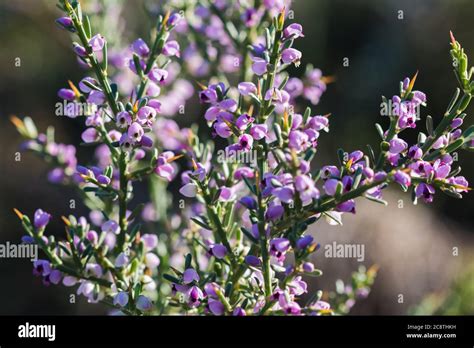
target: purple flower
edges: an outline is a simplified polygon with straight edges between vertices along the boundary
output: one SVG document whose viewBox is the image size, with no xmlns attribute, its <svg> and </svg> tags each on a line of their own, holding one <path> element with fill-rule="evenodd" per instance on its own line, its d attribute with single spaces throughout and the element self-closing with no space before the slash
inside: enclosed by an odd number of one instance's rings
<svg viewBox="0 0 474 348">
<path fill-rule="evenodd" d="M 308 140 L 309 142 L 308 136 L 306 133 L 296 130 L 289 132 L 289 139 L 288 137 L 289 143 L 289 147 L 299 152 L 305 150 L 308 146 Z"/>
<path fill-rule="evenodd" d="M 258 57 L 254 57 L 252 60 L 253 62 L 252 66 L 252 70 L 256 75 L 261 76 L 267 72 L 267 67 L 268 63 L 263 59 Z"/>
<path fill-rule="evenodd" d="M 147 57 L 150 51 L 150 50 L 148 46 L 144 40 L 140 38 L 139 38 L 133 42 L 131 46 L 132 51 L 136 53 L 138 55 L 142 57 Z"/>
<path fill-rule="evenodd" d="M 451 123 L 451 125 L 450 125 L 452 129 L 455 129 L 459 127 L 463 124 L 463 119 L 461 118 L 455 118 Z"/>
<path fill-rule="evenodd" d="M 324 190 L 327 195 L 332 196 L 336 193 L 337 186 L 339 182 L 339 180 L 335 179 L 329 179 L 324 183 L 323 188 Z"/>
<path fill-rule="evenodd" d="M 76 54 L 80 57 L 85 57 L 87 56 L 87 52 L 84 47 L 76 43 L 73 43 L 73 49 Z"/>
<path fill-rule="evenodd" d="M 284 209 L 283 206 L 279 205 L 276 204 L 268 207 L 266 212 L 265 215 L 266 219 L 271 220 L 277 220 L 282 217 L 284 213 Z"/>
<path fill-rule="evenodd" d="M 261 265 L 262 264 L 261 260 L 257 257 L 253 255 L 247 255 L 245 258 L 245 262 L 249 265 L 255 267 L 257 267 Z"/>
<path fill-rule="evenodd" d="M 197 286 L 193 286 L 187 291 L 186 295 L 188 304 L 191 307 L 197 307 L 200 303 L 200 302 L 204 297 L 202 290 L 198 287 Z"/>
<path fill-rule="evenodd" d="M 102 50 L 105 44 L 105 40 L 103 36 L 100 34 L 96 34 L 96 35 L 92 37 L 89 41 L 89 44 L 94 52 Z"/>
<path fill-rule="evenodd" d="M 422 183 L 420 183 L 420 184 L 416 186 L 415 191 L 416 197 L 420 198 L 421 197 L 422 197 L 425 203 L 431 203 L 433 200 L 433 196 L 435 192 L 435 191 L 434 187 L 428 184 Z"/>
<path fill-rule="evenodd" d="M 220 259 L 224 258 L 227 253 L 227 250 L 225 246 L 221 244 L 214 244 L 210 249 L 210 254 L 218 259 Z"/>
<path fill-rule="evenodd" d="M 74 91 L 70 89 L 63 88 L 58 91 L 58 96 L 63 99 L 70 101 L 76 100 L 75 99 L 75 95 Z"/>
<path fill-rule="evenodd" d="M 270 251 L 272 255 L 280 255 L 288 250 L 290 246 L 290 242 L 288 239 L 284 238 L 275 238 L 270 241 Z"/>
<path fill-rule="evenodd" d="M 117 235 L 120 233 L 120 227 L 118 223 L 116 221 L 112 220 L 109 220 L 107 221 L 101 225 L 101 230 L 106 232 L 109 233 L 113 233 Z"/>
<path fill-rule="evenodd" d="M 394 138 L 396 139 L 393 139 L 389 142 L 390 144 L 389 152 L 393 154 L 398 154 L 406 150 L 407 146 L 408 146 L 406 142 L 403 140 L 398 138 Z"/>
<path fill-rule="evenodd" d="M 268 128 L 266 124 L 255 124 L 251 127 L 250 132 L 250 134 L 255 140 L 259 140 L 264 138 L 268 136 Z"/>
<path fill-rule="evenodd" d="M 250 117 L 248 114 L 244 113 L 245 114 L 240 115 L 236 121 L 235 124 L 239 130 L 243 131 L 244 130 L 248 127 L 249 124 L 254 121 L 254 118 Z"/>
<path fill-rule="evenodd" d="M 286 186 L 278 187 L 272 190 L 272 194 L 276 197 L 282 202 L 285 203 L 289 203 L 293 202 L 294 198 L 294 191 L 293 187 L 288 185 L 289 186 Z"/>
<path fill-rule="evenodd" d="M 156 68 L 152 68 L 148 75 L 149 79 L 156 83 L 164 83 L 168 76 L 168 71 L 163 69 Z"/>
<path fill-rule="evenodd" d="M 282 61 L 286 64 L 296 63 L 294 64 L 297 65 L 298 65 L 300 60 L 301 60 L 302 54 L 301 52 L 293 48 L 286 48 L 282 53 Z"/>
<path fill-rule="evenodd" d="M 158 244 L 158 238 L 156 235 L 152 234 L 145 234 L 141 236 L 141 240 L 143 241 L 145 246 L 147 250 L 150 250 L 156 248 Z"/>
<path fill-rule="evenodd" d="M 117 256 L 117 257 L 115 261 L 115 267 L 120 268 L 125 267 L 129 262 L 129 257 L 123 252 Z"/>
<path fill-rule="evenodd" d="M 154 120 L 155 120 L 156 114 L 156 110 L 153 108 L 149 106 L 143 106 L 138 110 L 137 115 L 138 121 L 143 125 L 147 125 L 145 124 L 151 125 Z"/>
<path fill-rule="evenodd" d="M 270 100 L 278 102 L 281 102 L 283 98 L 282 91 L 281 91 L 277 88 L 273 87 L 266 91 L 264 99 L 266 100 Z"/>
<path fill-rule="evenodd" d="M 421 158 L 423 154 L 422 149 L 416 145 L 414 145 L 410 147 L 408 151 L 408 156 L 413 159 L 417 160 L 421 159 Z"/>
<path fill-rule="evenodd" d="M 119 142 L 121 146 L 126 150 L 124 151 L 129 151 L 132 149 L 133 141 L 128 135 L 127 133 L 123 133 L 121 137 Z"/>
<path fill-rule="evenodd" d="M 129 112 L 125 111 L 122 111 L 118 113 L 116 117 L 116 123 L 118 127 L 123 128 L 127 128 L 132 122 L 132 118 Z"/>
<path fill-rule="evenodd" d="M 450 177 L 448 180 L 448 182 L 452 185 L 456 185 L 453 187 L 455 191 L 459 193 L 464 192 L 468 192 L 469 188 L 469 184 L 465 177 L 461 176 L 456 176 L 458 177 Z"/>
<path fill-rule="evenodd" d="M 295 189 L 299 192 L 300 198 L 304 206 L 309 204 L 313 201 L 311 200 L 319 198 L 319 191 L 315 186 L 314 182 L 311 178 L 306 175 L 298 175 L 295 179 Z"/>
<path fill-rule="evenodd" d="M 170 151 L 166 151 L 159 156 L 157 162 L 157 166 L 155 169 L 155 173 L 159 176 L 166 179 L 166 180 L 170 181 L 173 179 L 175 172 L 175 168 L 172 164 L 168 162 L 168 160 L 174 157 L 174 153 Z"/>
<path fill-rule="evenodd" d="M 149 298 L 143 295 L 140 295 L 137 299 L 135 304 L 136 308 L 140 310 L 141 311 L 149 311 L 153 308 L 153 304 Z"/>
<path fill-rule="evenodd" d="M 185 184 L 179 191 L 183 196 L 190 198 L 195 197 L 197 193 L 197 185 L 196 185 L 192 183 L 187 183 L 189 184 Z"/>
<path fill-rule="evenodd" d="M 172 40 L 174 41 L 170 41 L 165 44 L 162 51 L 162 54 L 169 57 L 174 56 L 180 57 L 180 47 L 178 43 L 179 42 Z"/>
<path fill-rule="evenodd" d="M 346 201 L 337 205 L 337 210 L 340 212 L 349 212 L 355 214 L 355 201 L 353 200 L 349 200 L 347 201 Z"/>
<path fill-rule="evenodd" d="M 233 312 L 233 316 L 246 316 L 246 313 L 244 309 L 242 309 L 242 307 L 238 306 L 240 307 L 236 307 Z"/>
<path fill-rule="evenodd" d="M 171 27 L 175 26 L 179 23 L 183 16 L 179 13 L 173 13 L 169 18 L 167 22 L 167 25 Z"/>
<path fill-rule="evenodd" d="M 72 31 L 75 30 L 74 28 L 72 19 L 69 17 L 61 17 L 57 19 L 56 18 L 56 23 L 61 27 L 64 29 Z"/>
<path fill-rule="evenodd" d="M 129 296 L 127 292 L 125 291 L 120 291 L 114 296 L 113 300 L 113 304 L 116 306 L 124 307 L 128 304 L 129 298 Z"/>
<path fill-rule="evenodd" d="M 89 95 L 87 99 L 87 102 L 90 103 L 100 105 L 104 104 L 106 99 L 105 95 L 102 91 L 92 90 Z"/>
<path fill-rule="evenodd" d="M 244 134 L 240 136 L 239 141 L 238 143 L 241 150 L 244 151 L 249 151 L 252 149 L 253 143 L 253 138 L 251 135 L 247 134 Z"/>
<path fill-rule="evenodd" d="M 228 138 L 232 135 L 232 131 L 228 125 L 224 122 L 216 122 L 214 125 L 214 129 L 219 136 L 223 138 Z"/>
<path fill-rule="evenodd" d="M 303 29 L 301 25 L 297 23 L 292 23 L 284 29 L 283 33 L 283 37 L 286 39 L 295 39 L 300 37 L 304 37 L 303 33 Z"/>
<path fill-rule="evenodd" d="M 254 176 L 254 172 L 251 168 L 247 167 L 241 167 L 237 169 L 234 174 L 234 178 L 237 180 L 241 180 L 245 177 L 246 178 L 253 178 Z"/>
<path fill-rule="evenodd" d="M 393 177 L 396 183 L 400 184 L 402 186 L 409 187 L 411 184 L 411 179 L 410 175 L 406 173 L 399 170 L 397 170 Z"/>
<path fill-rule="evenodd" d="M 308 273 L 312 273 L 313 272 L 315 268 L 313 263 L 309 262 L 304 262 L 302 266 L 304 271 L 304 272 Z"/>
<path fill-rule="evenodd" d="M 94 78 L 90 77 L 84 77 L 79 83 L 79 89 L 84 93 L 90 93 L 92 89 L 87 85 L 85 83 L 86 81 L 91 84 L 95 86 L 97 85 L 97 81 Z"/>
<path fill-rule="evenodd" d="M 250 82 L 242 82 L 238 84 L 238 89 L 241 95 L 246 96 L 247 96 L 250 94 L 256 94 L 257 92 L 257 88 L 254 83 Z"/>
<path fill-rule="evenodd" d="M 192 268 L 189 268 L 185 270 L 183 274 L 183 281 L 185 284 L 189 284 L 195 281 L 196 282 L 198 282 L 200 278 L 197 272 Z"/>
<path fill-rule="evenodd" d="M 91 143 L 96 141 L 99 139 L 99 135 L 96 129 L 91 127 L 92 128 L 87 128 L 81 135 L 82 140 L 86 143 Z"/>
<path fill-rule="evenodd" d="M 248 209 L 253 210 L 257 208 L 257 203 L 253 197 L 249 196 L 245 196 L 241 198 L 239 202 Z"/>
<path fill-rule="evenodd" d="M 220 315 L 224 314 L 225 310 L 225 308 L 223 304 L 219 301 L 218 300 L 210 299 L 208 303 L 209 310 L 215 315 Z"/>
<path fill-rule="evenodd" d="M 298 249 L 304 249 L 313 242 L 314 238 L 310 235 L 306 235 L 297 240 L 296 245 Z"/>
<path fill-rule="evenodd" d="M 49 222 L 51 217 L 52 216 L 48 213 L 47 213 L 40 209 L 38 209 L 35 211 L 34 218 L 34 226 L 38 229 L 44 228 Z"/>
<path fill-rule="evenodd" d="M 142 127 L 139 123 L 135 122 L 134 121 L 128 129 L 127 133 L 129 138 L 135 143 L 139 142 L 144 134 L 144 131 Z"/>
</svg>

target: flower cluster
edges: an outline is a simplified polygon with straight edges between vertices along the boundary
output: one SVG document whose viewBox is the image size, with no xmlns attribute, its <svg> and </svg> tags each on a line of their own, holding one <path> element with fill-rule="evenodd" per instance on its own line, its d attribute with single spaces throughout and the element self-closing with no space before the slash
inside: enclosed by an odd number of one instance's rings
<svg viewBox="0 0 474 348">
<path fill-rule="evenodd" d="M 74 146 L 55 143 L 51 131 L 39 135 L 31 119 L 11 119 L 26 140 L 23 147 L 53 162 L 50 181 L 77 186 L 91 212 L 88 217 L 62 217 L 66 227 L 66 239 L 57 241 L 44 233 L 52 216 L 42 210 L 36 210 L 33 221 L 15 209 L 26 232 L 22 242 L 39 244 L 45 256 L 34 263 L 34 274 L 42 277 L 43 283 L 73 286 L 92 303 L 104 302 L 123 314 L 176 313 L 242 316 L 256 314 L 322 315 L 348 312 L 357 299 L 367 297 L 376 273 L 374 267 L 353 274 L 351 286 L 338 281 L 335 294 L 312 290 L 308 278 L 322 275 L 315 262 L 320 245 L 308 227 L 325 219 L 331 224 L 340 224 L 344 213 L 356 214 L 356 198 L 363 197 L 386 205 L 381 192 L 394 182 L 405 191 L 411 190 L 414 201 L 431 202 L 437 190 L 458 198 L 470 188 L 454 164 L 453 151 L 473 148 L 474 126 L 461 130 L 474 89 L 465 54 L 459 43 L 452 36 L 451 51 L 460 85 L 436 129 L 432 117 L 426 117 L 426 133 L 420 132 L 416 143 L 410 144 L 402 138 L 402 132 L 416 127 L 427 98 L 424 93 L 413 89 L 417 76 L 402 81 L 399 95 L 383 102 L 391 110 L 382 113 L 391 122 L 385 131 L 378 123 L 377 130 L 381 138 L 380 150 L 338 151 L 338 162 L 317 167 L 313 163 L 321 134 L 329 132 L 330 114 L 299 108 L 297 102 L 301 97 L 316 106 L 331 79 L 308 64 L 302 78 L 291 77 L 286 70 L 291 65 L 299 67 L 304 55 L 294 47 L 294 41 L 304 39 L 303 27 L 297 23 L 288 23 L 288 1 L 265 1 L 242 5 L 223 1 L 202 4 L 191 1 L 179 12 L 159 13 L 151 44 L 139 38 L 126 48 L 115 49 L 114 57 L 109 57 L 107 38 L 92 32 L 92 25 L 77 1 L 61 0 L 60 5 L 66 15 L 56 22 L 80 40 L 73 43 L 73 49 L 88 74 L 76 86 L 71 82 L 57 94 L 67 103 L 92 106 L 65 113 L 70 117 L 85 117 L 85 128 L 81 137 L 84 145 L 96 146 L 94 162 L 78 166 Z M 189 80 L 205 79 L 197 96 L 205 111 L 202 117 L 210 128 L 209 137 L 198 136 L 197 127 L 180 128 L 176 120 L 163 117 L 176 115 L 194 90 Z M 147 181 L 151 200 L 138 204 L 133 200 L 136 181 Z M 167 184 L 178 181 L 180 200 L 172 200 Z M 109 59 L 116 72 L 108 74 Z"/>
</svg>

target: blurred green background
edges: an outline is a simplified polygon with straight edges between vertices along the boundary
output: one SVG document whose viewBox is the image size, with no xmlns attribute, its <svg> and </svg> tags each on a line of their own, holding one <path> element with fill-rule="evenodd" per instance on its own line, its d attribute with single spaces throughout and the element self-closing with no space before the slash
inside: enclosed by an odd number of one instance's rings
<svg viewBox="0 0 474 348">
<path fill-rule="evenodd" d="M 442 116 L 456 86 L 449 53 L 449 30 L 453 31 L 469 55 L 474 58 L 474 2 L 469 0 L 418 0 L 390 1 L 296 0 L 293 7 L 295 20 L 304 26 L 305 38 L 298 41 L 296 47 L 303 52 L 303 64 L 311 63 L 337 79 L 329 87 L 315 111 L 322 114 L 331 113 L 331 133 L 320 138 L 318 165 L 335 162 L 337 148 L 342 147 L 346 150 L 365 149 L 365 143 L 377 144 L 378 138 L 373 123 L 386 121 L 379 117 L 381 95 L 391 96 L 397 93 L 400 80 L 419 71 L 416 88 L 427 93 L 429 106 L 422 110 L 422 116 L 432 115 L 436 121 Z M 75 197 L 73 190 L 50 185 L 46 181 L 47 165 L 27 153 L 20 162 L 13 161 L 21 139 L 8 120 L 8 115 L 31 116 L 41 131 L 51 124 L 55 126 L 58 141 L 77 144 L 83 125 L 78 121 L 54 117 L 57 90 L 66 86 L 67 80 L 78 81 L 85 74 L 77 66 L 68 35 L 56 27 L 54 20 L 59 14 L 54 0 L 0 0 L 0 41 L 2 45 L 0 57 L 0 242 L 18 240 L 22 234 L 17 218 L 11 213 L 14 206 L 30 214 L 38 207 L 45 207 L 56 216 L 63 214 L 70 199 Z M 436 283 L 436 274 L 427 278 L 419 277 L 420 283 L 404 285 L 420 288 L 417 294 L 407 297 L 403 305 L 388 297 L 400 290 L 385 285 L 397 280 L 381 266 L 372 295 L 354 308 L 353 314 L 404 314 L 432 291 L 442 297 L 450 293 L 450 287 L 459 288 L 459 281 L 453 283 L 462 273 L 463 265 L 473 258 L 472 236 L 474 197 L 470 194 L 460 201 L 439 194 L 429 210 L 422 208 L 407 209 L 406 219 L 413 219 L 407 226 L 416 234 L 418 217 L 423 213 L 426 220 L 441 221 L 451 227 L 440 232 L 451 235 L 462 250 L 462 262 L 458 261 L 449 274 L 442 274 L 443 282 Z M 46 288 L 31 273 L 31 264 L 27 261 L 0 259 L 0 314 L 82 314 L 107 313 L 103 307 L 85 304 L 79 297 L 75 305 L 68 303 L 68 295 L 73 291 L 62 287 Z M 122 14 L 126 23 L 123 42 L 127 43 L 148 31 L 148 21 L 142 8 L 143 1 L 128 1 Z M 332 273 L 315 285 L 332 290 L 335 276 L 350 277 L 346 261 L 323 261 Z M 388 232 L 382 228 L 370 238 L 376 247 L 367 251 L 371 262 L 378 263 L 375 250 L 384 254 L 396 253 L 390 245 L 378 239 Z M 458 153 L 465 177 L 474 181 L 474 165 L 470 153 Z M 429 248 L 451 248 L 444 239 L 434 238 L 428 233 L 423 243 Z M 177 119 L 180 124 L 202 121 L 196 107 Z M 425 274 L 428 264 L 418 263 L 416 251 L 412 264 L 418 274 Z M 89 149 L 79 149 L 79 162 L 86 160 L 91 153 Z M 49 229 L 59 235 L 62 228 L 57 218 Z M 368 231 L 366 227 L 356 225 L 354 239 Z M 474 282 L 471 271 L 470 277 L 463 276 L 461 283 Z M 79 205 L 74 213 L 86 215 L 87 211 Z M 368 211 L 363 219 L 381 219 Z M 467 295 L 474 302 L 472 291 L 456 291 Z M 15 67 L 15 58 L 21 58 L 21 67 Z M 342 65 L 346 56 L 350 61 L 348 68 Z M 464 307 L 449 314 L 465 313 Z M 400 258 L 395 254 L 390 263 L 396 263 Z M 293 70 L 296 75 L 303 73 L 301 68 Z M 385 210 L 389 215 L 393 205 Z M 444 264 L 449 260 L 435 260 Z M 466 313 L 474 314 L 471 307 Z"/>
</svg>

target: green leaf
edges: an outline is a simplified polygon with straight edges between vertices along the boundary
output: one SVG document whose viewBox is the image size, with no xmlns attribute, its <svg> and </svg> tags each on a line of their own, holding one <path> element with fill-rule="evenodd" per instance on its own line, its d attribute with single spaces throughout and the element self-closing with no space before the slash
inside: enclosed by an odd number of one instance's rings
<svg viewBox="0 0 474 348">
<path fill-rule="evenodd" d="M 474 125 L 472 125 L 466 129 L 463 134 L 463 138 L 465 138 L 465 141 L 468 142 L 474 139 Z"/>
<path fill-rule="evenodd" d="M 169 281 L 177 284 L 179 284 L 182 282 L 179 279 L 171 275 L 167 274 L 163 274 L 163 278 L 164 278 Z"/>
<path fill-rule="evenodd" d="M 89 17 L 86 15 L 84 15 L 83 18 L 83 25 L 85 33 L 88 39 L 90 39 L 92 37 L 92 33 L 90 21 Z"/>
<path fill-rule="evenodd" d="M 246 228 L 242 227 L 240 228 L 243 233 L 244 233 L 246 237 L 254 243 L 255 243 L 259 242 L 257 240 Z"/>
<path fill-rule="evenodd" d="M 191 268 L 192 258 L 192 257 L 191 253 L 188 253 L 185 257 L 185 269 L 187 269 Z"/>
<path fill-rule="evenodd" d="M 309 107 L 308 106 L 305 110 L 305 111 L 303 115 L 303 123 L 306 123 L 311 114 L 311 108 Z"/>
<path fill-rule="evenodd" d="M 461 137 L 462 138 L 459 138 L 450 144 L 445 148 L 445 152 L 448 153 L 450 153 L 454 151 L 463 145 L 465 141 L 465 139 Z"/>
<path fill-rule="evenodd" d="M 134 225 L 129 234 L 129 239 L 132 240 L 133 240 L 139 231 L 141 227 L 141 224 L 137 224 L 135 225 Z"/>
<path fill-rule="evenodd" d="M 102 70 L 105 72 L 107 72 L 108 66 L 108 54 L 107 41 L 105 41 L 102 51 L 103 55 L 102 66 Z"/>
<path fill-rule="evenodd" d="M 206 223 L 194 217 L 192 217 L 191 220 L 198 225 L 204 228 L 204 229 L 211 230 L 213 229 Z"/>
<path fill-rule="evenodd" d="M 378 133 L 381 139 L 384 140 L 384 132 L 382 126 L 380 124 L 376 123 L 375 126 Z"/>
<path fill-rule="evenodd" d="M 131 221 L 133 220 L 140 215 L 145 205 L 146 204 L 142 203 L 137 205 L 127 219 L 127 221 Z"/>
<path fill-rule="evenodd" d="M 36 138 L 38 135 L 37 129 L 33 121 L 30 117 L 25 117 L 23 120 L 25 127 L 29 137 L 34 138 Z"/>
<path fill-rule="evenodd" d="M 385 205 L 385 206 L 389 204 L 385 201 L 385 200 L 374 197 L 367 194 L 365 195 L 364 196 L 364 197 L 371 201 L 381 204 Z"/>
<path fill-rule="evenodd" d="M 426 118 L 426 127 L 428 135 L 433 136 L 434 132 L 433 121 L 432 117 L 429 114 Z"/>
</svg>

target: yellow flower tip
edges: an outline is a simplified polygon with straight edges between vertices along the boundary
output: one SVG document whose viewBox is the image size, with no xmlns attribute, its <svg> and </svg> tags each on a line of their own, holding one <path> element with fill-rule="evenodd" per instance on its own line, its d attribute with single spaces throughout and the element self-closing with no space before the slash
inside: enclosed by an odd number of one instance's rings
<svg viewBox="0 0 474 348">
<path fill-rule="evenodd" d="M 261 84 L 260 80 L 258 80 L 257 87 L 257 96 L 260 97 L 261 97 Z"/>
<path fill-rule="evenodd" d="M 203 84 L 198 81 L 195 81 L 196 83 L 199 87 L 200 88 L 203 90 L 206 90 L 207 88 L 207 86 Z"/>
<path fill-rule="evenodd" d="M 68 80 L 68 83 L 70 87 L 74 92 L 75 95 L 78 99 L 81 95 L 81 94 L 77 87 L 74 85 L 72 81 Z"/>
<path fill-rule="evenodd" d="M 370 275 L 375 275 L 378 271 L 380 267 L 376 264 L 375 264 L 371 266 L 370 267 L 367 271 L 367 274 Z"/>
<path fill-rule="evenodd" d="M 288 112 L 286 108 L 285 108 L 283 116 L 283 124 L 285 128 L 286 129 L 287 129 L 289 125 L 288 122 Z"/>
<path fill-rule="evenodd" d="M 165 15 L 164 19 L 163 20 L 163 25 L 166 25 L 170 17 L 170 10 L 168 10 Z"/>
<path fill-rule="evenodd" d="M 351 168 L 351 167 L 353 163 L 353 158 L 351 158 L 347 161 L 346 166 L 347 169 Z"/>
<path fill-rule="evenodd" d="M 248 112 L 247 112 L 249 116 L 252 116 L 253 115 L 254 107 L 252 103 L 249 107 Z"/>
<path fill-rule="evenodd" d="M 71 221 L 70 223 L 69 219 L 64 216 L 61 216 L 61 218 L 65 224 L 65 225 L 69 227 L 70 225 L 71 227 Z"/>
<path fill-rule="evenodd" d="M 450 29 L 450 37 L 451 43 L 454 47 L 456 44 L 456 40 L 454 36 L 452 31 Z"/>
<path fill-rule="evenodd" d="M 409 88 L 408 86 L 408 91 L 411 91 L 413 89 L 416 79 L 418 75 L 418 69 L 417 71 L 413 77 L 410 81 Z"/>
<path fill-rule="evenodd" d="M 323 115 L 323 117 L 329 118 L 332 114 L 333 113 L 330 113 Z"/>
<path fill-rule="evenodd" d="M 322 82 L 326 84 L 328 84 L 332 83 L 336 81 L 336 77 L 334 76 L 323 76 L 321 79 Z"/>
<path fill-rule="evenodd" d="M 11 115 L 10 118 L 11 123 L 17 128 L 22 128 L 24 125 L 23 121 L 21 119 L 14 115 Z"/>
<path fill-rule="evenodd" d="M 134 103 L 133 107 L 133 111 L 135 114 L 138 110 L 138 100 Z"/>
<path fill-rule="evenodd" d="M 310 253 L 314 252 L 317 247 L 318 247 L 318 243 L 312 243 L 308 248 L 308 252 Z"/>
<path fill-rule="evenodd" d="M 13 210 L 17 216 L 18 216 L 20 220 L 22 220 L 24 215 L 17 209 L 15 208 L 13 208 Z"/>
<path fill-rule="evenodd" d="M 279 28 L 283 28 L 285 17 L 286 10 L 286 6 L 284 6 L 281 11 L 278 17 L 278 24 Z"/>
<path fill-rule="evenodd" d="M 176 155 L 168 159 L 167 162 L 170 163 L 174 161 L 183 157 L 185 155 L 181 154 L 178 154 L 180 155 Z"/>
<path fill-rule="evenodd" d="M 194 158 L 191 158 L 192 164 L 194 170 L 197 170 L 198 168 L 196 161 L 195 162 Z"/>
<path fill-rule="evenodd" d="M 73 9 L 71 5 L 68 0 L 65 0 L 64 2 L 65 6 L 68 11 L 72 11 Z"/>
</svg>

